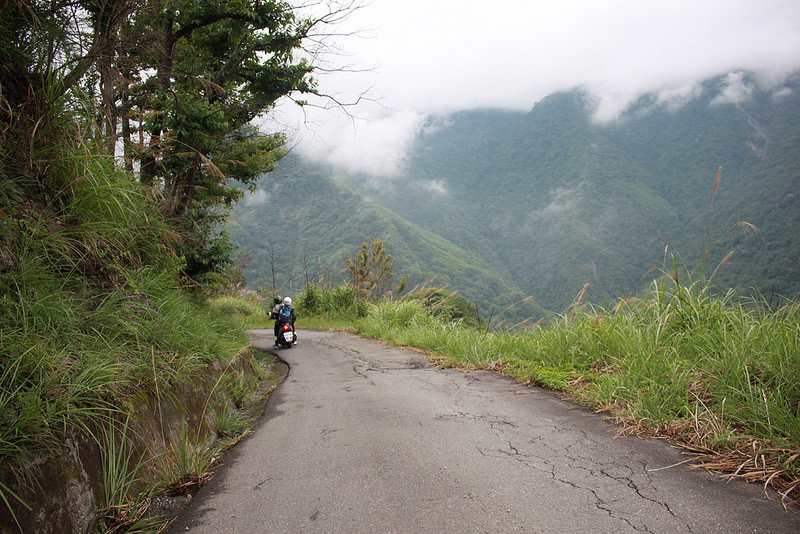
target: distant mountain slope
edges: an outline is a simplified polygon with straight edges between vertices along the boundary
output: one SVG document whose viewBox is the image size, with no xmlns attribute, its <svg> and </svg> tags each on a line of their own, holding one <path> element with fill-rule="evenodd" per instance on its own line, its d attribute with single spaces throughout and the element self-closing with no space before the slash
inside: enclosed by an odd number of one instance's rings
<svg viewBox="0 0 800 534">
<path fill-rule="evenodd" d="M 356 193 L 315 168 L 289 157 L 279 169 L 266 177 L 258 194 L 249 196 L 237 209 L 227 229 L 239 247 L 251 257 L 246 276 L 251 285 L 268 289 L 272 286 L 272 265 L 274 260 L 277 290 L 282 294 L 298 294 L 307 281 L 337 282 L 343 278 L 344 257 L 351 257 L 363 243 L 381 238 L 395 259 L 395 284 L 402 276 L 409 275 L 409 289 L 419 285 L 430 284 L 461 292 L 465 297 L 477 301 L 481 311 L 489 314 L 525 297 L 522 291 L 477 254 L 463 249 L 437 234 L 424 229 L 392 212 L 377 201 Z M 524 317 L 545 315 L 547 311 L 533 302 L 527 302 L 517 308 Z M 464 283 L 468 282 L 469 291 L 462 291 Z"/>
<path fill-rule="evenodd" d="M 298 162 L 293 169 L 264 178 L 273 200 L 260 209 L 244 204 L 233 214 L 241 226 L 231 231 L 238 243 L 254 257 L 252 270 L 265 279 L 265 245 L 255 220 L 273 216 L 298 230 L 298 246 L 333 274 L 342 264 L 341 255 L 351 253 L 360 243 L 380 236 L 398 260 L 397 274 L 410 273 L 416 283 L 432 278 L 497 311 L 530 294 L 546 310 L 563 311 L 587 282 L 589 299 L 596 302 L 628 296 L 642 289 L 656 275 L 652 268 L 671 268 L 672 259 L 691 268 L 698 267 L 709 244 L 708 275 L 731 249 L 736 252 L 717 275 L 717 284 L 791 296 L 800 292 L 800 85 L 797 77 L 779 87 L 762 89 L 747 74 L 735 73 L 705 82 L 679 104 L 654 94 L 641 98 L 618 122 L 593 124 L 589 101 L 580 90 L 552 95 L 538 103 L 529 114 L 482 109 L 432 118 L 410 153 L 406 173 L 390 180 L 340 173 Z M 734 227 L 741 220 L 759 227 L 760 235 Z M 715 174 L 720 165 L 724 167 L 710 214 Z M 513 310 L 539 317 L 543 313 L 540 307 Z M 667 245 L 674 256 L 662 257 Z"/>
</svg>

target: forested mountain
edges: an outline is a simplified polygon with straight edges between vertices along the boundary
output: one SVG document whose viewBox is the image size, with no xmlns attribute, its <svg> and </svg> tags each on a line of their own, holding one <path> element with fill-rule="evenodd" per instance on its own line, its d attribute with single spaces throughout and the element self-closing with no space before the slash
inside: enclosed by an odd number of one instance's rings
<svg viewBox="0 0 800 534">
<path fill-rule="evenodd" d="M 710 276 L 730 250 L 735 252 L 715 275 L 715 285 L 792 296 L 800 290 L 800 203 L 800 76 L 776 87 L 763 88 L 748 74 L 734 73 L 705 82 L 680 101 L 653 94 L 639 99 L 618 121 L 593 123 L 591 101 L 581 90 L 555 94 L 540 101 L 528 114 L 494 110 L 476 110 L 432 118 L 413 146 L 404 174 L 390 180 L 347 174 L 289 157 L 262 180 L 262 191 L 249 197 L 235 210 L 229 232 L 251 259 L 247 274 L 250 283 L 272 284 L 271 261 L 274 257 L 278 288 L 294 290 L 323 274 L 327 280 L 341 278 L 342 256 L 352 254 L 361 242 L 380 238 L 396 259 L 396 274 L 410 274 L 412 286 L 432 279 L 478 302 L 482 313 L 499 312 L 527 295 L 534 298 L 513 308 L 509 320 L 563 311 L 588 282 L 587 299 L 597 303 L 635 294 L 663 269 L 671 272 L 673 263 L 692 271 L 696 280 L 707 248 L 706 276 Z M 723 168 L 715 191 L 718 167 Z"/>
</svg>

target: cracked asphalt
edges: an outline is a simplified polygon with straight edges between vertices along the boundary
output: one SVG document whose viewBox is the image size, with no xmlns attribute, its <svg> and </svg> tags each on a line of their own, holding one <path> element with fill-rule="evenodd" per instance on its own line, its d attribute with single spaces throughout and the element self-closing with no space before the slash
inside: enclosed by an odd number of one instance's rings
<svg viewBox="0 0 800 534">
<path fill-rule="evenodd" d="M 760 486 L 737 481 L 726 483 L 717 476 L 682 465 L 688 457 L 663 441 L 615 437 L 619 429 L 607 420 L 542 389 L 525 387 L 494 373 L 433 369 L 423 355 L 344 334 L 302 331 L 296 348 L 274 351 L 292 367 L 286 380 L 273 394 L 264 417 L 246 439 L 227 454 L 222 467 L 173 526 L 170 532 L 223 533 L 270 532 L 358 533 L 643 532 L 749 532 L 800 533 L 800 514 L 785 510 L 778 498 Z M 271 330 L 253 331 L 254 345 L 271 351 Z"/>
</svg>

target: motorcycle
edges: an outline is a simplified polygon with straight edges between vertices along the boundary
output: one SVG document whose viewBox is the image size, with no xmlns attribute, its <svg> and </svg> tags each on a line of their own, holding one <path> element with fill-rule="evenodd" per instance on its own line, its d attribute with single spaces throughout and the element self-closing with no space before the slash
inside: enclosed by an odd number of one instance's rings
<svg viewBox="0 0 800 534">
<path fill-rule="evenodd" d="M 292 329 L 291 324 L 285 323 L 280 325 L 278 331 L 278 336 L 277 341 L 279 345 L 285 348 L 292 348 L 296 340 L 296 336 Z"/>
</svg>

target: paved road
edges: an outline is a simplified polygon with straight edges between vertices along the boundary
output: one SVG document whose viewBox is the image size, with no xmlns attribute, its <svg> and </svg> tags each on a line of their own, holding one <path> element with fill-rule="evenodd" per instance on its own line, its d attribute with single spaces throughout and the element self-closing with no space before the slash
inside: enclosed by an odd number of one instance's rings
<svg viewBox="0 0 800 534">
<path fill-rule="evenodd" d="M 276 352 L 292 366 L 287 379 L 274 393 L 264 417 L 251 435 L 231 451 L 213 481 L 203 488 L 185 514 L 173 525 L 172 532 L 217 533 L 324 533 L 643 532 L 664 533 L 687 532 L 800 532 L 800 514 L 785 512 L 780 502 L 767 499 L 763 487 L 736 482 L 726 483 L 714 476 L 682 466 L 667 468 L 687 458 L 659 440 L 615 439 L 616 428 L 606 420 L 540 389 L 524 387 L 493 373 L 433 370 L 422 356 L 344 334 L 301 332 L 300 345 Z M 257 346 L 271 346 L 270 331 L 254 331 Z"/>
</svg>

